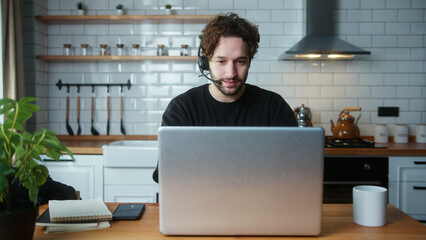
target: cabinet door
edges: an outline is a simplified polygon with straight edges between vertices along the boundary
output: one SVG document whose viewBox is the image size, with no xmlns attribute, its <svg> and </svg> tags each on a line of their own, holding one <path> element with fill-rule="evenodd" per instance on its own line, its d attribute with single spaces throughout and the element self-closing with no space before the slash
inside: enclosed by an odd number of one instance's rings
<svg viewBox="0 0 426 240">
<path fill-rule="evenodd" d="M 80 191 L 80 195 L 82 199 L 91 199 L 101 197 L 103 197 L 103 188 L 102 165 L 102 155 L 74 155 L 75 159 L 74 162 L 70 160 L 69 156 L 65 156 L 58 162 L 43 156 L 44 162 L 49 171 L 50 176 L 54 180 L 73 187 L 75 190 Z"/>
<path fill-rule="evenodd" d="M 400 182 L 413 181 L 426 181 L 426 157 L 389 157 L 389 181 L 396 181 Z"/>
</svg>

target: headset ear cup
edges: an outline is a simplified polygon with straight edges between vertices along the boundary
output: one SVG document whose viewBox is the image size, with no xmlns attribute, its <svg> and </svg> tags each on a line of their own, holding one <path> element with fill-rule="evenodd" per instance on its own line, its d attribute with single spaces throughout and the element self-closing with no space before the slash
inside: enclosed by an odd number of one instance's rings
<svg viewBox="0 0 426 240">
<path fill-rule="evenodd" d="M 205 56 L 201 56 L 201 60 L 203 65 L 202 68 L 203 70 L 208 71 L 209 71 L 209 62 L 207 57 Z"/>
</svg>

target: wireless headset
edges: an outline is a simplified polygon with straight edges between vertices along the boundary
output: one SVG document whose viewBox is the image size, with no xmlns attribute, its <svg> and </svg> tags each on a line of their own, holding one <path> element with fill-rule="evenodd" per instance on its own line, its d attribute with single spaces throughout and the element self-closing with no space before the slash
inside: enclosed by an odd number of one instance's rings
<svg viewBox="0 0 426 240">
<path fill-rule="evenodd" d="M 210 70 L 209 66 L 209 62 L 208 58 L 204 55 L 201 55 L 201 43 L 198 50 L 198 66 L 201 73 L 200 77 L 203 76 L 207 78 L 209 80 L 217 84 L 221 84 L 221 81 L 217 80 L 214 80 L 205 74 L 204 71 L 208 71 Z M 207 74 L 210 75 L 210 73 Z"/>
</svg>

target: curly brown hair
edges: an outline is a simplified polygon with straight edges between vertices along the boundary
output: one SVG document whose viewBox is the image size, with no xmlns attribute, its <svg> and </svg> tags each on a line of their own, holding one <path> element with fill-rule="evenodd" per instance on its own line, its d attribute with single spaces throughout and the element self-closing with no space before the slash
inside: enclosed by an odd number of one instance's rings
<svg viewBox="0 0 426 240">
<path fill-rule="evenodd" d="M 205 27 L 199 37 L 201 41 L 201 47 L 204 54 L 210 59 L 211 59 L 213 55 L 219 41 L 220 37 L 241 37 L 243 41 L 247 43 L 248 47 L 248 51 L 250 62 L 257 51 L 257 50 L 260 37 L 257 26 L 250 22 L 240 17 L 234 13 L 228 13 L 225 15 L 219 15 L 212 19 Z"/>
</svg>

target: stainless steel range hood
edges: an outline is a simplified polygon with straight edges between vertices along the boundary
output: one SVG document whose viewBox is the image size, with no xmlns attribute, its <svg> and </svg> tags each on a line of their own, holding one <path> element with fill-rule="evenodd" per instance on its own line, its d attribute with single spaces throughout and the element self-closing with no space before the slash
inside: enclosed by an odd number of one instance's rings
<svg viewBox="0 0 426 240">
<path fill-rule="evenodd" d="M 294 46 L 280 56 L 278 60 L 351 60 L 359 58 L 366 55 L 370 55 L 370 52 L 342 40 L 335 36 L 334 20 L 333 19 L 336 0 L 306 0 L 306 36 Z"/>
</svg>

